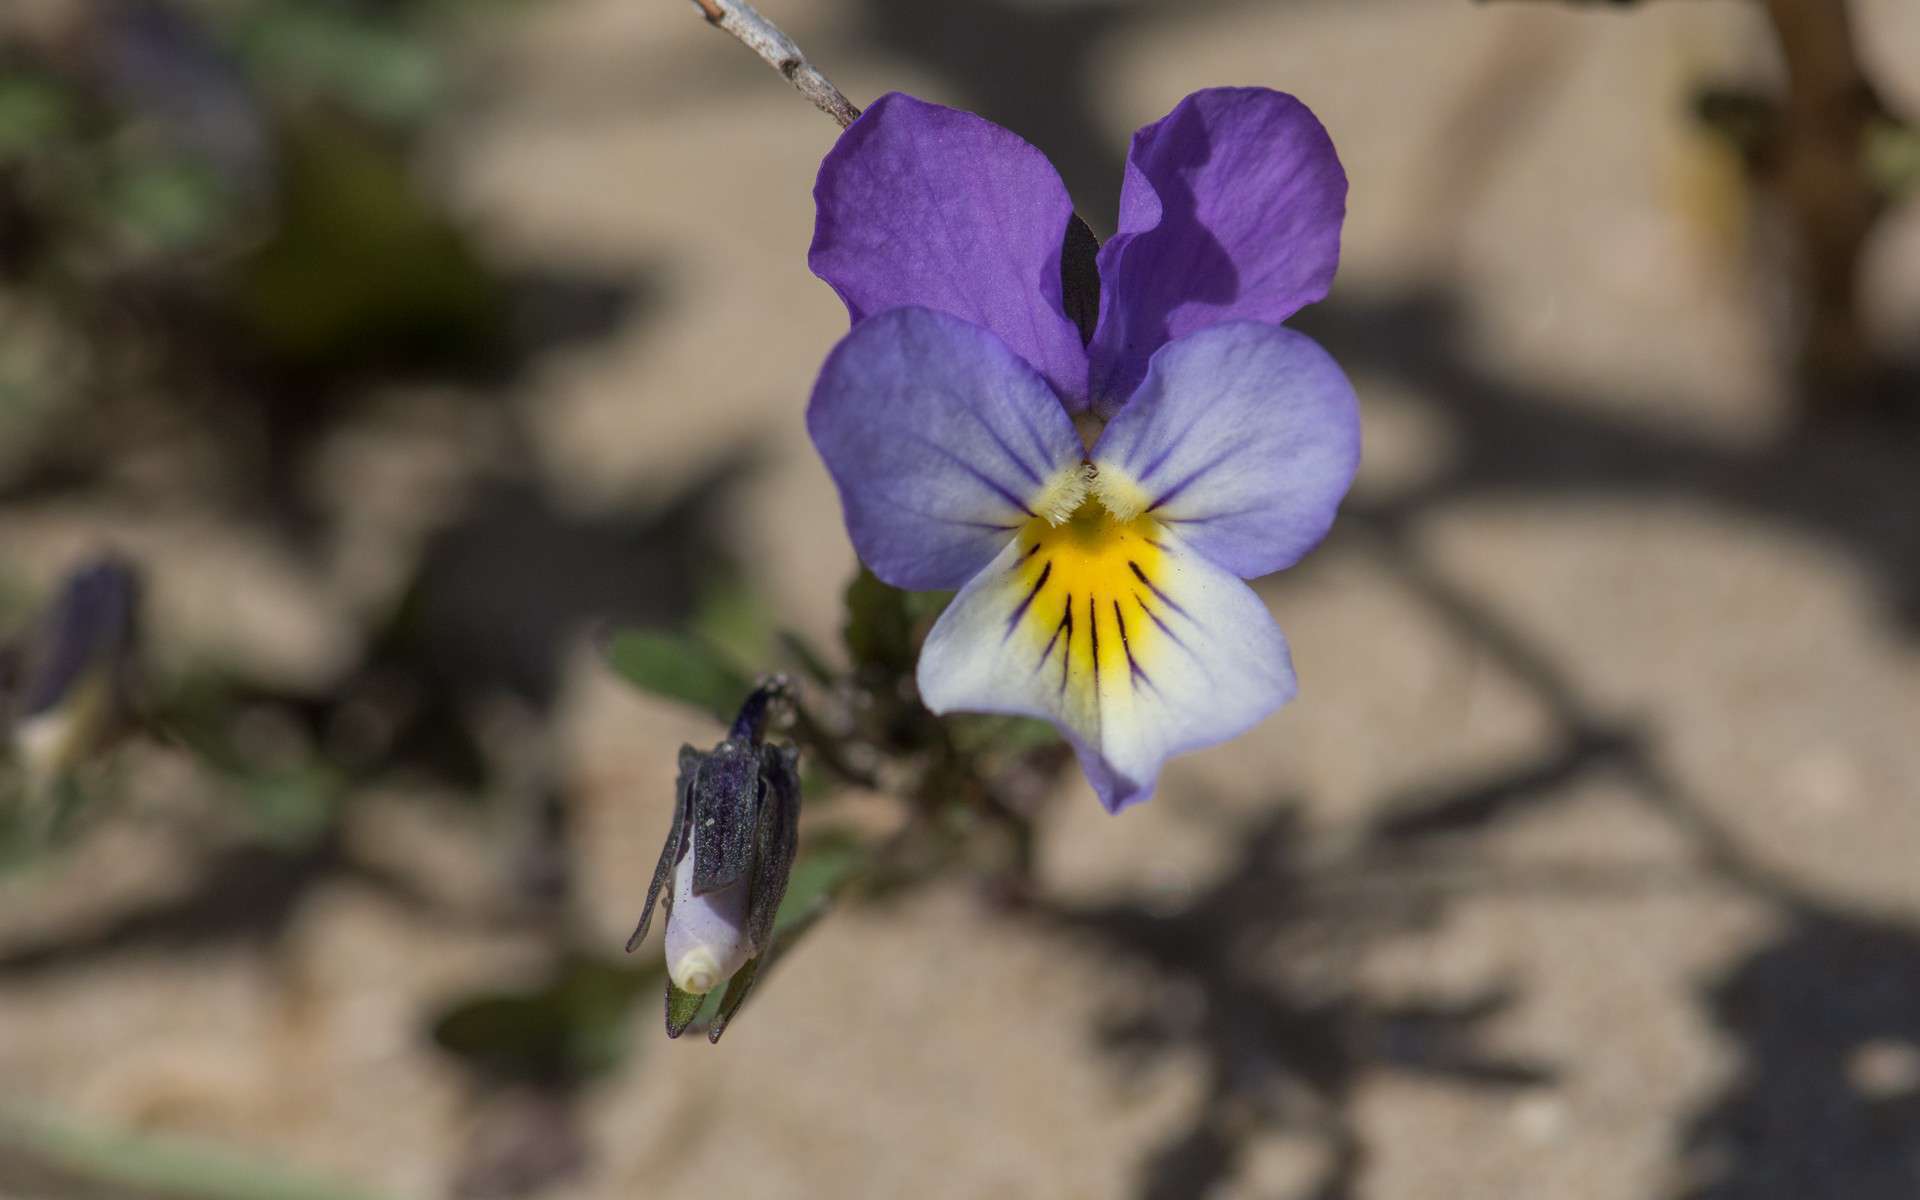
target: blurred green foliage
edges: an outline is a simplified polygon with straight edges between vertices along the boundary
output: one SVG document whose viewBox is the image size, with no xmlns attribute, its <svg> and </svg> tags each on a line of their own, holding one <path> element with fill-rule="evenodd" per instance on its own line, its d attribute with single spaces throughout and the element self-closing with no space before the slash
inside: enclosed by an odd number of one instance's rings
<svg viewBox="0 0 1920 1200">
<path fill-rule="evenodd" d="M 157 156 L 150 161 L 127 163 L 109 183 L 102 200 L 104 208 L 140 250 L 165 253 L 187 250 L 208 240 L 222 212 L 224 198 L 220 179 L 214 172 L 194 162 Z"/>
<path fill-rule="evenodd" d="M 594 1078 L 619 1066 L 632 1050 L 632 1017 L 637 1000 L 657 994 L 665 965 L 654 960 L 612 960 L 582 953 L 565 956 L 545 982 L 529 989 L 483 992 L 458 1001 L 433 1023 L 432 1037 L 441 1048 L 476 1069 L 504 1079 L 543 1083 L 577 1082 Z"/>
<path fill-rule="evenodd" d="M 446 45 L 459 25 L 494 5 L 430 0 L 365 3 L 301 0 L 212 5 L 158 0 L 151 4 L 101 6 L 44 46 L 0 46 L 0 317 L 13 332 L 0 365 L 0 400 L 84 410 L 101 396 L 194 389 L 182 372 L 199 372 L 226 389 L 239 380 L 234 368 L 325 378 L 398 362 L 491 363 L 507 333 L 504 286 L 421 176 L 417 148 L 452 91 Z M 71 427 L 7 420 L 8 435 L 59 438 Z M 0 472 L 23 454 L 16 444 L 0 457 Z"/>
<path fill-rule="evenodd" d="M 232 283 L 234 308 L 265 349 L 292 363 L 315 366 L 353 365 L 385 355 L 444 357 L 493 342 L 505 335 L 502 285 L 479 261 L 464 235 L 420 192 L 405 155 L 354 124 L 321 113 L 289 118 L 283 126 L 280 212 L 271 236 L 235 264 Z"/>
<path fill-rule="evenodd" d="M 1866 170 L 1885 194 L 1893 198 L 1903 198 L 1920 192 L 1920 130 L 1900 122 L 1882 121 L 1873 125 L 1868 132 L 1866 152 Z"/>
<path fill-rule="evenodd" d="M 235 43 L 256 79 L 271 80 L 273 88 L 295 99 L 318 99 L 336 102 L 369 119 L 400 127 L 429 119 L 448 87 L 447 71 L 432 39 L 431 17 L 450 15 L 445 5 L 436 14 L 420 4 L 359 5 L 285 0 L 243 8 L 238 15 Z"/>
<path fill-rule="evenodd" d="M 0 1108 L 0 1148 L 23 1152 L 49 1165 L 71 1182 L 73 1196 L 132 1195 L 180 1200 L 377 1200 L 376 1194 L 333 1180 L 299 1172 L 265 1158 L 239 1154 L 190 1139 L 102 1127 L 52 1113 L 41 1106 Z"/>
<path fill-rule="evenodd" d="M 0 76 L 0 163 L 18 162 L 30 154 L 41 152 L 60 138 L 70 136 L 76 125 L 72 99 L 68 92 L 51 79 L 26 72 Z"/>
<path fill-rule="evenodd" d="M 846 617 L 843 639 L 856 667 L 899 674 L 910 672 L 916 657 L 918 642 L 951 599 L 952 592 L 909 593 L 885 584 L 862 566 L 845 591 Z"/>
</svg>

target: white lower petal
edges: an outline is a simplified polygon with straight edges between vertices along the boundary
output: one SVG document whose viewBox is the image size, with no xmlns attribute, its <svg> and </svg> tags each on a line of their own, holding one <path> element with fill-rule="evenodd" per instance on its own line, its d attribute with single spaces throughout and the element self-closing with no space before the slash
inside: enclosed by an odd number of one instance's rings
<svg viewBox="0 0 1920 1200">
<path fill-rule="evenodd" d="M 1196 552 L 1170 528 L 1147 517 L 1121 523 L 1093 504 L 1060 528 L 1030 521 L 1003 552 L 963 588 L 929 634 L 917 672 L 923 699 L 935 712 L 982 711 L 1032 715 L 1052 720 L 1070 736 L 1103 803 L 1115 810 L 1150 796 L 1162 764 L 1173 755 L 1222 741 L 1243 732 L 1292 697 L 1297 689 L 1285 640 L 1261 601 L 1242 581 Z"/>
<path fill-rule="evenodd" d="M 674 878 L 674 900 L 668 914 L 664 948 L 670 978 L 680 990 L 701 995 L 721 985 L 743 966 L 754 953 L 746 928 L 751 889 L 751 875 L 727 887 L 700 896 L 693 893 L 694 853 L 690 847 L 676 866 Z"/>
</svg>

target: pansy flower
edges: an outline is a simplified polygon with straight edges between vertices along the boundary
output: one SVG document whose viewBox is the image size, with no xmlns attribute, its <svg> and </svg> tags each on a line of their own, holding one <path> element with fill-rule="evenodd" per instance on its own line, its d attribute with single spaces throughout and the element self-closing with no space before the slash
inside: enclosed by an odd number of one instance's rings
<svg viewBox="0 0 1920 1200">
<path fill-rule="evenodd" d="M 846 301 L 854 326 L 826 360 L 808 408 L 809 431 L 837 486 L 855 550 L 881 580 L 907 590 L 959 589 L 927 637 L 918 665 L 918 689 L 931 710 L 1013 713 L 1051 720 L 1071 742 L 1100 800 L 1113 812 L 1148 797 L 1167 758 L 1241 734 L 1292 697 L 1297 687 L 1286 642 L 1263 603 L 1243 581 L 1290 566 L 1323 538 L 1359 463 L 1358 407 L 1346 377 L 1316 342 L 1279 324 L 1328 292 L 1335 271 L 1347 181 L 1326 132 L 1304 104 L 1281 92 L 1251 88 L 1198 91 L 1133 137 L 1122 184 L 1118 232 L 1095 254 L 1057 172 L 1034 146 L 977 116 L 891 93 L 844 132 L 820 169 L 811 267 Z"/>
</svg>

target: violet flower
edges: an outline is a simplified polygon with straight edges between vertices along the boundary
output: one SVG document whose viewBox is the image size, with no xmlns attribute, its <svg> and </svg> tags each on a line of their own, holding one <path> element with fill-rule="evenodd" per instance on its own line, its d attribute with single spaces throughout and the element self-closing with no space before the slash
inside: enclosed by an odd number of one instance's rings
<svg viewBox="0 0 1920 1200">
<path fill-rule="evenodd" d="M 1097 252 L 1098 320 L 1062 281 L 1063 244 L 1070 277 L 1091 267 L 1074 256 L 1075 236 L 1088 241 L 1058 174 L 1035 147 L 981 118 L 895 93 L 882 98 L 844 133 L 820 167 L 811 267 L 845 300 L 855 327 L 827 357 L 807 411 L 810 433 L 837 485 L 857 553 L 885 583 L 912 590 L 960 589 L 923 645 L 917 683 L 930 709 L 1025 714 L 1050 720 L 1068 737 L 1103 804 L 1113 812 L 1148 797 L 1167 758 L 1241 734 L 1296 694 L 1288 647 L 1261 600 L 1242 581 L 1290 566 L 1323 538 L 1358 465 L 1357 402 L 1343 373 L 1315 342 L 1278 324 L 1326 294 L 1335 271 L 1347 182 L 1327 134 L 1306 107 L 1285 93 L 1252 88 L 1198 91 L 1134 136 L 1123 181 L 1118 232 Z"/>
</svg>

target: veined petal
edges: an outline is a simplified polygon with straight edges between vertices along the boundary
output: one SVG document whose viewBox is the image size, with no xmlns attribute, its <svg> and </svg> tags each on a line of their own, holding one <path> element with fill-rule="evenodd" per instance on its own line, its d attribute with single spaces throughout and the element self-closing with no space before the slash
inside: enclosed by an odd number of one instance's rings
<svg viewBox="0 0 1920 1200">
<path fill-rule="evenodd" d="M 1167 758 L 1241 734 L 1294 695 L 1296 686 L 1286 642 L 1262 603 L 1244 583 L 1194 550 L 1178 533 L 1146 516 L 1122 524 L 1091 502 L 1059 528 L 1035 521 L 960 592 L 933 628 L 922 650 L 917 676 L 923 699 L 934 712 L 981 711 L 1031 715 L 1051 720 L 1067 734 L 1103 804 L 1113 812 L 1149 797 Z"/>
<path fill-rule="evenodd" d="M 914 305 L 954 314 L 991 330 L 1046 378 L 1061 395 L 1083 403 L 1088 364 L 1080 335 L 1062 307 L 1061 252 L 1073 206 L 1064 185 L 1045 155 L 1013 133 L 972 114 L 892 93 L 876 101 L 842 136 L 823 161 L 815 188 L 817 222 L 808 264 L 841 295 L 855 324 L 891 307 Z"/>
<path fill-rule="evenodd" d="M 1105 417 L 1126 400 L 1159 346 L 1218 322 L 1247 318 L 1277 324 L 1328 293 L 1337 264 L 1347 182 L 1329 136 L 1308 108 L 1294 97 L 1264 88 L 1224 88 L 1199 91 L 1182 100 L 1167 117 L 1138 131 L 1133 137 L 1123 182 L 1118 230 L 1097 256 L 1102 283 L 1099 325 L 1093 340 L 1090 385 L 1094 410 Z"/>
<path fill-rule="evenodd" d="M 960 587 L 995 555 L 1024 523 L 1039 518 L 1065 519 L 1086 493 L 1081 441 L 1046 381 L 990 331 L 948 314 L 921 308 L 897 308 L 855 326 L 827 357 L 807 413 L 808 429 L 840 492 L 849 533 L 860 557 L 884 582 L 914 591 Z"/>
<path fill-rule="evenodd" d="M 1165 345 L 1153 358 L 1147 377 L 1129 403 L 1107 425 L 1091 454 L 1097 469 L 1093 489 L 1107 508 L 1125 518 L 1142 513 L 1167 525 L 1195 550 L 1244 579 L 1289 567 L 1324 537 L 1357 469 L 1360 451 L 1360 416 L 1351 386 L 1333 359 L 1309 337 L 1279 326 L 1240 322 L 1218 325 Z"/>
</svg>

